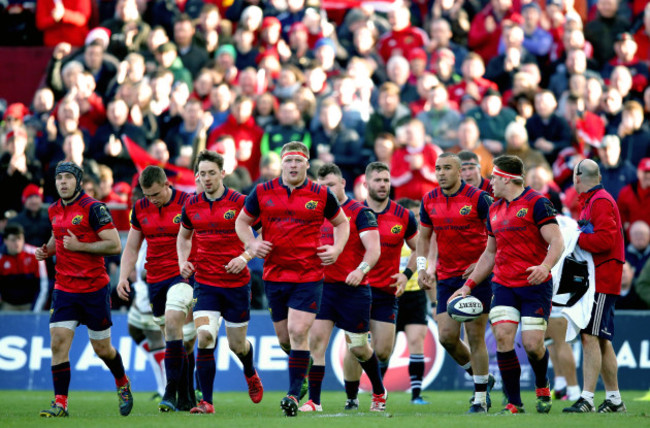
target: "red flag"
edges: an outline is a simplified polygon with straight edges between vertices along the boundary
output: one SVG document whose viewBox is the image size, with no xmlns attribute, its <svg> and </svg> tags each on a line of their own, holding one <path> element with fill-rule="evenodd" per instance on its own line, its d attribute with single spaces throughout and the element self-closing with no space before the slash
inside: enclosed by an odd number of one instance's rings
<svg viewBox="0 0 650 428">
<path fill-rule="evenodd" d="M 170 183 L 181 190 L 193 193 L 196 189 L 196 185 L 193 171 L 189 169 L 180 167 L 169 163 L 162 163 L 150 156 L 147 151 L 141 147 L 127 136 L 123 134 L 121 138 L 124 143 L 135 166 L 139 173 L 145 168 L 150 165 L 155 165 L 164 169 Z"/>
</svg>

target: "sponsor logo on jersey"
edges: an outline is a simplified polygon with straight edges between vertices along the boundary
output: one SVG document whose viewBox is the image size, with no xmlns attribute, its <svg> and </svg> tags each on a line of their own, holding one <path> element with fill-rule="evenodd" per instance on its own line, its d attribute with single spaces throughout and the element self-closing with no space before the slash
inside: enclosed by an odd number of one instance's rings
<svg viewBox="0 0 650 428">
<path fill-rule="evenodd" d="M 74 225 L 78 225 L 82 222 L 83 218 L 83 215 L 78 215 L 74 217 L 71 222 Z"/>
<path fill-rule="evenodd" d="M 230 220 L 234 218 L 235 218 L 236 212 L 236 210 L 231 209 L 224 213 L 224 217 L 226 220 Z"/>
<path fill-rule="evenodd" d="M 526 208 L 522 208 L 517 212 L 516 217 L 521 218 L 525 217 L 528 211 L 528 209 Z"/>
<path fill-rule="evenodd" d="M 305 205 L 305 208 L 312 210 L 316 209 L 318 202 L 313 200 L 309 200 Z"/>
<path fill-rule="evenodd" d="M 462 215 L 465 216 L 469 215 L 472 209 L 472 206 L 470 205 L 466 205 L 461 208 L 459 212 L 461 216 Z"/>
<path fill-rule="evenodd" d="M 402 231 L 403 227 L 402 225 L 395 225 L 391 228 L 391 232 L 394 234 L 398 234 Z"/>
<path fill-rule="evenodd" d="M 180 213 L 173 217 L 173 223 L 178 224 L 181 222 L 181 217 L 182 217 Z"/>
</svg>

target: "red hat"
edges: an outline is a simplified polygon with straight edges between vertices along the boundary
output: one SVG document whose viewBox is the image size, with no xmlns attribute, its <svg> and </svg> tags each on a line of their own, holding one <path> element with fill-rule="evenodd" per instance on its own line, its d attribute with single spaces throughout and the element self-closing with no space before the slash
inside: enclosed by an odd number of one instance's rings
<svg viewBox="0 0 650 428">
<path fill-rule="evenodd" d="M 5 119 L 8 117 L 12 117 L 16 119 L 21 120 L 29 113 L 28 107 L 21 103 L 11 103 L 7 108 L 4 115 Z"/>
<path fill-rule="evenodd" d="M 272 16 L 268 16 L 264 18 L 262 22 L 261 27 L 262 30 L 269 27 L 274 26 L 274 25 L 281 26 L 281 23 L 278 18 Z"/>
<path fill-rule="evenodd" d="M 95 40 L 99 40 L 102 44 L 106 50 L 110 42 L 111 35 L 111 31 L 107 28 L 103 27 L 96 27 L 90 31 L 87 35 L 85 39 L 84 45 L 88 45 L 95 41 Z"/>
<path fill-rule="evenodd" d="M 421 48 L 414 48 L 409 51 L 407 58 L 408 62 L 418 59 L 424 60 L 426 62 L 428 58 L 427 59 L 427 54 L 425 50 Z"/>
<path fill-rule="evenodd" d="M 650 157 L 646 157 L 646 158 L 641 159 L 640 164 L 639 162 L 638 169 L 639 171 L 648 172 L 650 171 Z"/>
<path fill-rule="evenodd" d="M 22 202 L 24 205 L 28 198 L 32 197 L 33 196 L 37 196 L 42 199 L 43 191 L 40 187 L 35 184 L 30 184 L 25 187 L 25 188 L 22 193 Z"/>
</svg>

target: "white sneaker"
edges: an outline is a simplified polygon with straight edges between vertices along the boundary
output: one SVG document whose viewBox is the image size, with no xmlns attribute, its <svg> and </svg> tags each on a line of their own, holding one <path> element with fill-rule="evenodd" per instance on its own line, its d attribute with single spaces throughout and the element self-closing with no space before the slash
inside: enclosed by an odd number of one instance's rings
<svg viewBox="0 0 650 428">
<path fill-rule="evenodd" d="M 311 400 L 310 400 L 305 403 L 299 408 L 299 411 L 304 412 L 323 412 L 322 405 L 318 404 L 316 404 Z"/>
<path fill-rule="evenodd" d="M 381 412 L 385 411 L 386 407 L 387 391 L 385 390 L 384 394 L 378 395 L 377 395 L 373 393 L 372 396 L 371 406 L 370 407 L 370 411 Z"/>
</svg>

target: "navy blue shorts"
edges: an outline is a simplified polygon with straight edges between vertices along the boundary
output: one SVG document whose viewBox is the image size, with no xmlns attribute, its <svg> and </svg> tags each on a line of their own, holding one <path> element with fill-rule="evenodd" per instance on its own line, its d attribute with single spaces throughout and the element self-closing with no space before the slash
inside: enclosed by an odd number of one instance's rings
<svg viewBox="0 0 650 428">
<path fill-rule="evenodd" d="M 287 319 L 289 308 L 306 312 L 317 314 L 319 311 L 323 286 L 323 280 L 317 282 L 299 283 L 290 283 L 282 282 L 264 281 L 265 292 L 268 300 L 272 321 L 277 322 Z"/>
<path fill-rule="evenodd" d="M 437 305 L 436 314 L 444 313 L 447 312 L 447 302 L 453 293 L 463 286 L 466 280 L 461 276 L 439 280 L 437 281 L 437 297 L 438 301 Z M 492 298 L 491 275 L 490 277 L 478 285 L 471 291 L 471 295 L 480 300 L 483 305 L 483 313 L 489 313 Z"/>
<path fill-rule="evenodd" d="M 551 302 L 553 290 L 552 279 L 541 284 L 521 287 L 507 287 L 493 281 L 492 284 L 493 298 L 491 307 L 500 306 L 508 306 L 517 309 L 520 313 L 520 317 L 531 317 L 542 318 L 547 321 L 550 315 L 551 309 Z"/>
<path fill-rule="evenodd" d="M 193 308 L 194 312 L 203 311 L 219 311 L 224 320 L 231 323 L 244 323 L 250 320 L 251 287 L 249 283 L 241 287 L 231 288 L 217 287 L 208 285 L 195 281 L 193 297 Z"/>
<path fill-rule="evenodd" d="M 154 317 L 160 317 L 164 316 L 165 312 L 166 298 L 167 292 L 171 286 L 181 282 L 188 283 L 188 280 L 179 275 L 166 280 L 155 283 L 149 284 L 148 285 L 149 298 L 152 311 Z"/>
<path fill-rule="evenodd" d="M 369 331 L 370 309 L 372 299 L 369 285 L 361 285 L 356 287 L 348 285 L 344 283 L 325 283 L 323 287 L 321 306 L 316 318 L 322 320 L 326 320 L 333 321 L 338 328 L 351 333 L 364 333 Z"/>
<path fill-rule="evenodd" d="M 394 294 L 390 294 L 373 287 L 371 288 L 372 296 L 372 301 L 370 317 L 373 320 L 395 324 L 396 322 L 398 307 L 397 299 Z"/>
<path fill-rule="evenodd" d="M 589 335 L 596 336 L 600 338 L 612 341 L 614 337 L 614 322 L 615 304 L 618 299 L 618 295 L 599 293 L 595 293 L 593 308 L 592 306 L 591 318 L 587 326 L 581 332 Z"/>
<path fill-rule="evenodd" d="M 112 326 L 111 313 L 110 287 L 108 285 L 94 292 L 86 293 L 72 293 L 56 289 L 53 291 L 51 309 L 50 323 L 69 321 L 76 321 L 87 326 L 89 330 L 98 331 L 102 331 L 107 329 Z"/>
<path fill-rule="evenodd" d="M 404 326 L 414 324 L 427 325 L 427 298 L 425 290 L 416 290 L 414 291 L 407 291 L 400 296 L 398 300 L 398 311 L 396 325 L 396 332 L 404 331 Z"/>
</svg>

